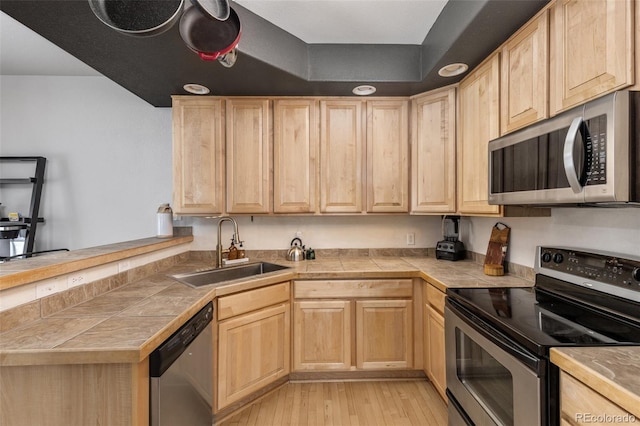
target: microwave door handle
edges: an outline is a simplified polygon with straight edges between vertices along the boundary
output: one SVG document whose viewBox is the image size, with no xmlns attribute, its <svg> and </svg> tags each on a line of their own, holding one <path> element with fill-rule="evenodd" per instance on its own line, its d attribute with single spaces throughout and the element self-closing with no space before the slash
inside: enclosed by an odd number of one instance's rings
<svg viewBox="0 0 640 426">
<path fill-rule="evenodd" d="M 564 167 L 568 182 L 573 192 L 577 194 L 581 192 L 582 188 L 574 164 L 574 147 L 577 142 L 579 130 L 582 123 L 582 117 L 575 117 L 573 120 L 569 128 L 564 144 L 563 157 Z"/>
</svg>

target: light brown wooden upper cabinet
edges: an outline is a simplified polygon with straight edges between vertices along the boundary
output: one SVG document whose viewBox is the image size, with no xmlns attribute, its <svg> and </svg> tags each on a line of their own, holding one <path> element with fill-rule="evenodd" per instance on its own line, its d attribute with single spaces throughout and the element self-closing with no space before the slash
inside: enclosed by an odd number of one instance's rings
<svg viewBox="0 0 640 426">
<path fill-rule="evenodd" d="M 316 211 L 317 205 L 317 189 L 318 181 L 317 164 L 319 144 L 318 109 L 318 101 L 307 99 L 282 99 L 274 101 L 273 109 L 274 121 L 274 213 L 312 213 Z"/>
<path fill-rule="evenodd" d="M 458 209 L 461 214 L 468 215 L 501 215 L 501 206 L 488 204 L 488 141 L 499 137 L 499 80 L 500 62 L 499 53 L 495 53 L 460 82 L 459 95 L 460 104 L 458 152 Z"/>
<path fill-rule="evenodd" d="M 364 132 L 362 117 L 364 101 L 360 100 L 321 100 L 320 105 L 321 126 L 320 135 L 320 213 L 361 213 L 364 209 L 363 199 L 364 177 L 363 169 L 365 149 Z"/>
<path fill-rule="evenodd" d="M 411 138 L 412 178 L 412 198 L 411 213 L 452 213 L 456 211 L 456 92 L 455 88 L 450 87 L 418 96 L 412 99 L 412 134 Z"/>
<path fill-rule="evenodd" d="M 208 97 L 172 96 L 173 144 L 173 209 L 176 214 L 221 214 L 224 210 L 224 138 L 225 132 L 224 123 L 223 102 L 220 98 Z"/>
<path fill-rule="evenodd" d="M 633 39 L 634 35 L 633 12 L 633 0 L 558 0 L 552 9 L 551 22 L 551 74 L 550 78 L 551 114 L 565 110 L 601 95 L 633 84 L 634 62 Z"/>
<path fill-rule="evenodd" d="M 376 100 L 368 101 L 366 105 L 367 117 L 366 137 L 367 165 L 367 212 L 384 213 L 405 213 L 409 211 L 409 139 L 408 135 L 409 125 L 409 102 L 405 99 L 397 100 Z"/>
<path fill-rule="evenodd" d="M 541 14 L 529 22 L 517 32 L 503 45 L 501 53 L 501 91 L 500 95 L 501 107 L 501 133 L 502 135 L 549 117 L 548 108 L 549 40 L 548 42 L 549 25 L 548 10 L 544 10 Z"/>
<path fill-rule="evenodd" d="M 379 99 L 366 101 L 358 99 L 326 99 L 320 101 L 320 213 L 360 213 L 364 212 L 381 213 L 408 212 L 409 192 L 408 169 L 408 158 L 409 141 L 408 136 L 409 120 L 408 99 Z"/>
<path fill-rule="evenodd" d="M 270 103 L 269 99 L 234 98 L 226 100 L 226 179 L 227 213 L 269 213 L 271 208 L 271 167 L 272 161 Z"/>
</svg>

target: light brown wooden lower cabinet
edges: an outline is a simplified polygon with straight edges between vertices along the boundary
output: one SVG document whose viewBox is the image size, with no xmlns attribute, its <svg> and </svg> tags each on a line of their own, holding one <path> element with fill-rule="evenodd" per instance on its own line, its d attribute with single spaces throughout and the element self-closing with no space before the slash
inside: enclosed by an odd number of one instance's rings
<svg viewBox="0 0 640 426">
<path fill-rule="evenodd" d="M 218 330 L 218 348 L 217 405 L 218 410 L 255 392 L 289 374 L 290 368 L 290 304 L 286 303 L 257 311 L 249 314 L 241 315 L 219 323 Z"/>
<path fill-rule="evenodd" d="M 37 425 L 58 426 L 81 425 L 110 425 L 133 426 L 149 424 L 149 372 L 147 360 L 137 364 L 95 364 L 4 366 L 0 369 L 0 425 Z"/>
<path fill-rule="evenodd" d="M 294 302 L 293 370 L 348 370 L 353 368 L 353 355 L 355 345 L 355 368 L 360 369 L 412 368 L 413 364 L 412 302 L 408 300 L 361 300 L 357 301 L 339 300 L 315 300 Z M 355 334 L 352 333 L 353 311 L 352 307 L 355 302 Z"/>
<path fill-rule="evenodd" d="M 294 302 L 293 353 L 293 370 L 345 370 L 351 367 L 351 348 L 352 344 L 351 319 L 351 302 L 343 300 L 315 300 Z"/>
<path fill-rule="evenodd" d="M 411 279 L 394 280 L 302 280 L 294 283 L 293 335 L 293 371 L 338 371 L 414 369 L 414 333 L 413 284 Z"/>
<path fill-rule="evenodd" d="M 356 306 L 356 365 L 358 369 L 413 368 L 413 339 L 412 300 L 360 300 L 355 302 Z"/>
<path fill-rule="evenodd" d="M 631 424 L 637 421 L 636 417 L 588 386 L 561 370 L 560 385 L 560 421 L 561 426 L 593 425 L 616 424 Z"/>
<path fill-rule="evenodd" d="M 446 400 L 446 380 L 445 345 L 444 312 L 444 306 L 445 294 L 427 282 L 425 285 L 427 302 L 425 304 L 424 317 L 425 315 L 424 340 L 425 348 L 424 350 L 425 360 L 424 364 L 425 372 L 442 398 Z"/>
</svg>

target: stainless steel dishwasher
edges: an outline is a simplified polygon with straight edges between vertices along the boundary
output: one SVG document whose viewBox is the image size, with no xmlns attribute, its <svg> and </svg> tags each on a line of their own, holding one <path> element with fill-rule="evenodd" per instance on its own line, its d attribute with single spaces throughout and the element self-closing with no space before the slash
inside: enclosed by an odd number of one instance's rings
<svg viewBox="0 0 640 426">
<path fill-rule="evenodd" d="M 209 303 L 155 350 L 150 356 L 150 426 L 197 426 L 201 425 L 212 426 L 213 367 L 213 349 L 212 330 L 213 304 Z"/>
</svg>

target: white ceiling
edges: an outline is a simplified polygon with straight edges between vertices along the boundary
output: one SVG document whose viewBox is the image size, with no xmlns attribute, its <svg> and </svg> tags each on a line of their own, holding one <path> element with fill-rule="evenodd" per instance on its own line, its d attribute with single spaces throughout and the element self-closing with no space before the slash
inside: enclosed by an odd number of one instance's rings
<svg viewBox="0 0 640 426">
<path fill-rule="evenodd" d="M 308 44 L 385 44 L 420 45 L 448 0 L 237 0 L 239 4 Z M 0 11 L 0 75 L 50 75 L 67 76 L 100 75 L 96 71 L 4 13 Z"/>
<path fill-rule="evenodd" d="M 235 0 L 239 4 L 308 44 L 388 44 L 421 45 L 429 30 L 447 2 L 447 0 Z"/>
</svg>

